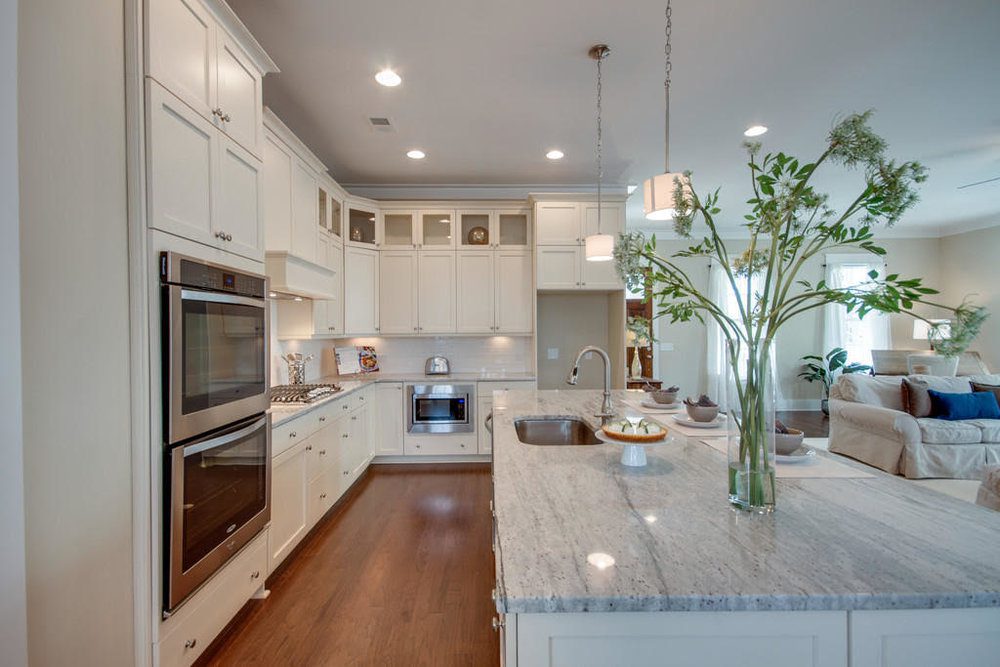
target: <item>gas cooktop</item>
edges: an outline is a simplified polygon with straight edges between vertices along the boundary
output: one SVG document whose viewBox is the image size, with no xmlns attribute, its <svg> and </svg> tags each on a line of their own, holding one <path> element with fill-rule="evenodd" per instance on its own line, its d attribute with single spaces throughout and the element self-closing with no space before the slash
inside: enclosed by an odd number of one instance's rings
<svg viewBox="0 0 1000 667">
<path fill-rule="evenodd" d="M 308 404 L 339 392 L 342 388 L 336 384 L 296 384 L 292 385 L 282 385 L 271 387 L 270 394 L 271 402 L 279 404 Z"/>
</svg>

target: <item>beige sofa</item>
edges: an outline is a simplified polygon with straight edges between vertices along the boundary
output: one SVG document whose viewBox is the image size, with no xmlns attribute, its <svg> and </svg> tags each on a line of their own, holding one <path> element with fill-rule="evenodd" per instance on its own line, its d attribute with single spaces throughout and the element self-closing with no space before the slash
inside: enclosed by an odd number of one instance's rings
<svg viewBox="0 0 1000 667">
<path fill-rule="evenodd" d="M 830 391 L 830 429 L 829 450 L 856 459 L 894 474 L 902 474 L 909 478 L 941 478 L 980 479 L 984 466 L 989 463 L 1000 463 L 1000 420 L 981 419 L 961 421 L 949 421 L 930 418 L 915 418 L 904 411 L 899 377 L 875 377 L 858 374 L 848 374 L 840 377 Z M 1000 374 L 955 377 L 911 376 L 928 382 L 931 389 L 951 393 L 971 392 L 970 381 L 991 385 L 1000 385 Z"/>
</svg>

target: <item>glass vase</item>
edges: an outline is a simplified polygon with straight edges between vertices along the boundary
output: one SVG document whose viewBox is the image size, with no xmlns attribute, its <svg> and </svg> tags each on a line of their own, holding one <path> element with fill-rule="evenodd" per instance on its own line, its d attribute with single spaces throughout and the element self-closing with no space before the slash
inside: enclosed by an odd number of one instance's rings
<svg viewBox="0 0 1000 667">
<path fill-rule="evenodd" d="M 729 502 L 739 509 L 759 513 L 773 513 L 775 506 L 775 380 L 773 347 L 745 347 L 734 355 L 732 346 L 726 345 L 726 408 L 730 422 L 728 430 L 728 454 Z"/>
</svg>

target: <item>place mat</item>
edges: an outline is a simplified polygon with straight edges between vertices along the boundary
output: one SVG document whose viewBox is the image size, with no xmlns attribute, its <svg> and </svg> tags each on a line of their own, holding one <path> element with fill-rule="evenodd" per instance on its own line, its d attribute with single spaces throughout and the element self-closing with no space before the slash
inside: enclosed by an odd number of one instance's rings
<svg viewBox="0 0 1000 667">
<path fill-rule="evenodd" d="M 673 415 L 685 415 L 686 413 L 683 409 L 676 412 L 667 412 L 652 410 L 642 406 L 639 399 L 632 399 L 623 401 L 628 408 L 644 415 L 653 415 L 655 420 L 664 425 L 673 433 L 696 438 L 711 437 L 725 437 L 729 432 L 724 425 L 709 429 L 689 427 L 679 423 L 672 418 Z"/>
<path fill-rule="evenodd" d="M 870 478 L 875 476 L 858 468 L 846 464 L 839 461 L 834 457 L 818 449 L 816 454 L 811 462 L 803 463 L 775 463 L 776 478 Z M 726 438 L 701 438 L 700 442 L 724 454 L 727 453 L 728 443 Z"/>
</svg>

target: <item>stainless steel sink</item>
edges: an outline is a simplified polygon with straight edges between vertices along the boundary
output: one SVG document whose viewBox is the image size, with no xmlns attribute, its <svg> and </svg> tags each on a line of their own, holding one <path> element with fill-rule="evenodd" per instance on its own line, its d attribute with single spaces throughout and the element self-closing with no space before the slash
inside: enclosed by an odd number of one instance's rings
<svg viewBox="0 0 1000 667">
<path fill-rule="evenodd" d="M 593 429 L 582 419 L 570 417 L 527 417 L 514 420 L 514 425 L 519 441 L 525 444 L 545 446 L 572 445 L 592 445 L 601 444 Z"/>
</svg>

